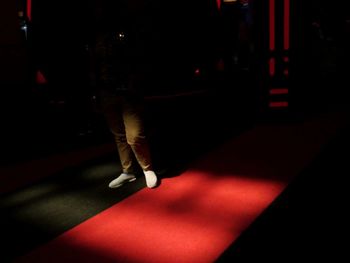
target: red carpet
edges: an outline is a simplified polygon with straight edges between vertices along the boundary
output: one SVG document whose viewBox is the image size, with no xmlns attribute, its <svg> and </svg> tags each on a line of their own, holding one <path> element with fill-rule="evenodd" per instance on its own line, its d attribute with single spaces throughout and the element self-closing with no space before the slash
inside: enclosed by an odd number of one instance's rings
<svg viewBox="0 0 350 263">
<path fill-rule="evenodd" d="M 200 159 L 188 170 L 179 176 L 163 180 L 158 189 L 144 189 L 74 228 L 22 258 L 16 262 L 170 262 L 213 262 L 261 213 L 284 189 L 290 181 L 295 176 L 307 166 L 339 127 L 340 123 L 329 115 L 323 119 L 308 123 L 291 126 L 273 126 L 259 127 L 239 137 Z"/>
</svg>

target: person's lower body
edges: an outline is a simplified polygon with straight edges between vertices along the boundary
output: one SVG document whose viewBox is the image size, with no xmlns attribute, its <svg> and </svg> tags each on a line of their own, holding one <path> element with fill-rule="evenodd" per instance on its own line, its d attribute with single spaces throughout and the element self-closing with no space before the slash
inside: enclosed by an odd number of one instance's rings
<svg viewBox="0 0 350 263">
<path fill-rule="evenodd" d="M 157 177 L 153 170 L 150 153 L 149 145 L 146 139 L 143 118 L 143 104 L 141 99 L 135 96 L 107 96 L 104 100 L 103 105 L 106 118 L 110 128 L 114 136 L 118 151 L 122 168 L 122 174 L 117 178 L 111 182 L 109 186 L 112 188 L 118 187 L 127 182 L 135 181 L 136 177 L 134 171 L 135 165 L 134 160 L 136 159 L 137 162 L 142 169 L 145 176 L 147 186 L 150 188 L 156 187 L 158 182 Z"/>
</svg>

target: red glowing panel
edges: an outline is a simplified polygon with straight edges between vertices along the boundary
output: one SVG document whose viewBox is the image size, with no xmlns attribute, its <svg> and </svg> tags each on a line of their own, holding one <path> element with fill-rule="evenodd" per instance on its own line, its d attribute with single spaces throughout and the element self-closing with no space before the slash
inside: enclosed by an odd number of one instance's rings
<svg viewBox="0 0 350 263">
<path fill-rule="evenodd" d="M 271 89 L 270 92 L 271 95 L 288 94 L 289 92 L 290 91 L 286 88 L 278 88 L 274 89 Z"/>
<path fill-rule="evenodd" d="M 32 0 L 27 0 L 27 4 L 25 5 L 27 5 L 26 10 L 27 14 L 26 14 L 29 21 L 31 20 L 31 14 L 32 4 Z"/>
<path fill-rule="evenodd" d="M 275 49 L 275 0 L 269 0 L 269 47 L 271 51 Z"/>
<path fill-rule="evenodd" d="M 288 107 L 289 105 L 287 101 L 282 101 L 278 102 L 270 102 L 269 105 L 270 108 L 277 108 Z"/>
<path fill-rule="evenodd" d="M 38 72 L 37 70 L 36 77 L 36 83 L 39 84 L 46 84 L 47 82 L 47 81 L 43 73 L 39 70 Z"/>
<path fill-rule="evenodd" d="M 290 48 L 290 0 L 284 0 L 284 49 L 287 50 Z"/>
<path fill-rule="evenodd" d="M 217 6 L 220 11 L 221 5 L 221 0 L 216 0 Z"/>
</svg>

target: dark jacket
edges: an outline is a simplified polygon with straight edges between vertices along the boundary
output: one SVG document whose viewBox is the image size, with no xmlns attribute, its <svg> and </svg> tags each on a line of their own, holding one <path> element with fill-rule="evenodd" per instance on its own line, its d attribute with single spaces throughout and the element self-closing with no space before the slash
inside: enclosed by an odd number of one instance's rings
<svg viewBox="0 0 350 263">
<path fill-rule="evenodd" d="M 212 62 L 215 56 L 217 41 L 217 18 L 218 14 L 215 0 L 207 0 L 175 1 L 153 0 L 100 0 L 98 3 L 96 19 L 96 48 L 100 83 L 106 87 L 121 87 L 127 89 L 131 86 L 138 89 L 160 89 L 167 89 L 170 85 L 178 89 L 191 79 L 196 68 L 203 66 Z M 122 38 L 118 37 L 121 33 Z M 128 83 L 128 85 L 121 84 Z"/>
<path fill-rule="evenodd" d="M 113 89 L 121 91 L 126 91 L 131 89 L 135 89 L 142 93 L 143 85 L 142 80 L 145 76 L 149 75 L 152 68 L 152 57 L 154 53 L 152 47 L 154 42 L 153 37 L 154 31 L 152 25 L 152 17 L 151 6 L 140 0 L 113 0 L 104 0 L 96 2 L 95 33 L 95 44 L 97 85 L 105 89 Z"/>
</svg>

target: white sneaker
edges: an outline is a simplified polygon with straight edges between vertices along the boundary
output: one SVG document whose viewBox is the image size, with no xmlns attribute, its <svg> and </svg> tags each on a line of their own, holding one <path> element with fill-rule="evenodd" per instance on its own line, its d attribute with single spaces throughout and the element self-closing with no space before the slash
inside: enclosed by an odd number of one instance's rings
<svg viewBox="0 0 350 263">
<path fill-rule="evenodd" d="M 154 171 L 144 171 L 147 187 L 152 188 L 156 187 L 157 186 L 157 182 L 158 182 L 156 174 L 155 175 Z"/>
<path fill-rule="evenodd" d="M 115 179 L 109 183 L 109 188 L 117 188 L 121 186 L 125 183 L 134 181 L 136 178 L 134 174 L 129 174 L 123 173 Z"/>
</svg>

